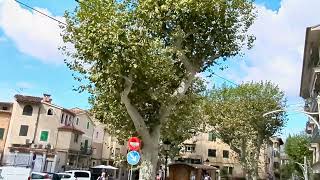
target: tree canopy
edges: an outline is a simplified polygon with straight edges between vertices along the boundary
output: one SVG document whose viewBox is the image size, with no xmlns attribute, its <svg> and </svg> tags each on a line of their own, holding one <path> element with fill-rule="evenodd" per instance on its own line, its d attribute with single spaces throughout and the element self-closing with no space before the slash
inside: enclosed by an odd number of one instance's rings
<svg viewBox="0 0 320 180">
<path fill-rule="evenodd" d="M 293 166 L 295 171 L 299 172 L 300 175 L 304 175 L 302 173 L 301 167 L 295 162 L 303 164 L 304 162 L 304 157 L 306 156 L 308 161 L 311 162 L 312 160 L 312 153 L 309 149 L 311 141 L 310 137 L 306 134 L 302 133 L 301 134 L 291 135 L 290 134 L 286 141 L 284 150 L 288 157 L 291 162 L 290 164 L 293 164 L 290 166 Z"/>
<path fill-rule="evenodd" d="M 254 39 L 252 35 L 247 33 L 255 18 L 254 6 L 252 0 L 139 0 L 125 0 L 121 1 L 109 0 L 86 0 L 81 2 L 75 12 L 65 14 L 67 25 L 63 27 L 63 40 L 67 45 L 61 49 L 70 57 L 71 61 L 67 61 L 70 68 L 81 75 L 76 79 L 84 82 L 79 91 L 86 90 L 91 94 L 90 102 L 93 106 L 93 111 L 99 120 L 110 125 L 108 130 L 112 133 L 124 138 L 136 133 L 143 138 L 146 148 L 152 148 L 153 159 L 155 159 L 161 134 L 175 134 L 183 140 L 187 129 L 193 129 L 198 123 L 194 122 L 199 111 L 197 100 L 203 87 L 196 78 L 196 74 L 205 71 L 210 67 L 218 63 L 219 59 L 225 60 L 229 57 L 235 56 L 241 53 L 243 49 L 250 48 Z M 146 150 L 143 160 L 149 159 L 148 154 Z M 142 179 L 151 179 L 142 175 Z"/>
<path fill-rule="evenodd" d="M 263 114 L 270 111 L 284 108 L 286 101 L 284 94 L 277 86 L 269 82 L 262 82 L 256 83 L 252 82 L 250 83 L 244 83 L 236 87 L 228 86 L 224 86 L 220 88 L 213 88 L 209 93 L 209 100 L 206 106 L 206 112 L 209 116 L 208 120 L 208 124 L 213 127 L 219 134 L 223 141 L 227 143 L 240 155 L 241 161 L 244 166 L 245 170 L 249 173 L 257 175 L 259 163 L 259 158 L 261 150 L 271 137 L 280 131 L 284 126 L 286 121 L 286 117 L 285 113 L 279 113 L 272 117 L 263 117 Z"/>
</svg>

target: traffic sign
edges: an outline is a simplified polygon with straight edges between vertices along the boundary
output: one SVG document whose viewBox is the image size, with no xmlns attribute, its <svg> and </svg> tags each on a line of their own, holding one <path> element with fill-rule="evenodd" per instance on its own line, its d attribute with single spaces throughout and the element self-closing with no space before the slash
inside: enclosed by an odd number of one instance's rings
<svg viewBox="0 0 320 180">
<path fill-rule="evenodd" d="M 140 139 L 136 137 L 131 137 L 128 141 L 128 146 L 129 150 L 134 151 L 136 151 L 140 149 L 141 143 Z"/>
<path fill-rule="evenodd" d="M 140 159 L 140 154 L 136 151 L 130 151 L 127 155 L 127 162 L 131 165 L 135 165 L 139 163 Z"/>
</svg>

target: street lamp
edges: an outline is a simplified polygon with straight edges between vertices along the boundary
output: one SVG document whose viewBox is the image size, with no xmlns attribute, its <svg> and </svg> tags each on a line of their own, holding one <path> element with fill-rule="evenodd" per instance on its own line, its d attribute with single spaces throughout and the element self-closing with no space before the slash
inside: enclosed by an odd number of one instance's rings
<svg viewBox="0 0 320 180">
<path fill-rule="evenodd" d="M 165 152 L 165 168 L 164 179 L 168 178 L 167 177 L 167 171 L 168 157 L 169 152 L 170 148 L 170 144 L 171 144 L 169 140 L 165 140 L 163 143 L 163 148 Z"/>
<path fill-rule="evenodd" d="M 263 118 L 264 117 L 270 114 L 273 114 L 281 112 L 286 112 L 290 111 L 295 112 L 302 113 L 309 117 L 316 125 L 319 129 L 320 127 L 320 125 L 318 121 L 312 116 L 310 115 L 319 115 L 319 113 L 317 112 L 309 112 L 301 110 L 294 110 L 282 109 L 278 109 L 280 110 L 276 110 L 268 112 L 263 114 Z M 304 164 L 299 163 L 297 162 L 293 162 L 299 165 L 303 171 L 304 177 L 305 180 L 308 180 L 308 169 L 306 157 L 304 157 Z"/>
<path fill-rule="evenodd" d="M 307 180 L 308 180 L 308 169 L 306 156 L 304 156 L 304 164 L 299 163 L 297 162 L 293 162 L 299 165 L 303 171 L 304 179 Z"/>
<path fill-rule="evenodd" d="M 280 110 L 276 110 L 268 112 L 263 114 L 263 118 L 264 117 L 270 114 L 273 114 L 281 112 L 289 112 L 287 111 L 302 113 L 309 117 L 316 125 L 319 129 L 320 127 L 320 125 L 318 121 L 312 116 L 310 115 L 319 115 L 319 113 L 317 112 L 309 112 L 301 110 L 294 110 L 282 109 L 278 109 Z"/>
</svg>

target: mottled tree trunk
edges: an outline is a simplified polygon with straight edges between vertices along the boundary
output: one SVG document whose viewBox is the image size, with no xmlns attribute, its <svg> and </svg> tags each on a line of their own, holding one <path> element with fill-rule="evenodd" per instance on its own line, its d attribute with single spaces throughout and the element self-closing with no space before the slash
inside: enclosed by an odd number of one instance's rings
<svg viewBox="0 0 320 180">
<path fill-rule="evenodd" d="M 155 127 L 154 127 L 149 139 L 143 141 L 142 155 L 141 160 L 141 166 L 139 174 L 139 180 L 154 180 L 156 176 L 157 165 L 158 161 L 159 148 L 160 136 L 160 132 L 161 126 L 157 126 Z"/>
</svg>

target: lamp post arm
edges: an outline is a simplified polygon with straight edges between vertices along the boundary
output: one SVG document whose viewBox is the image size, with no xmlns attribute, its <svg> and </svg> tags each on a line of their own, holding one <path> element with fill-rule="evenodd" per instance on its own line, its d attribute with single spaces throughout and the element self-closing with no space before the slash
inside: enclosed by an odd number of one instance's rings
<svg viewBox="0 0 320 180">
<path fill-rule="evenodd" d="M 317 126 L 319 129 L 320 127 L 320 125 L 318 121 L 312 116 L 310 115 L 319 115 L 319 113 L 317 112 L 309 112 L 301 110 L 294 110 L 282 109 L 278 109 L 280 110 L 276 110 L 268 112 L 263 114 L 263 117 L 267 116 L 267 115 L 281 112 L 285 112 L 289 111 L 294 112 L 302 113 L 309 117 Z"/>
</svg>

